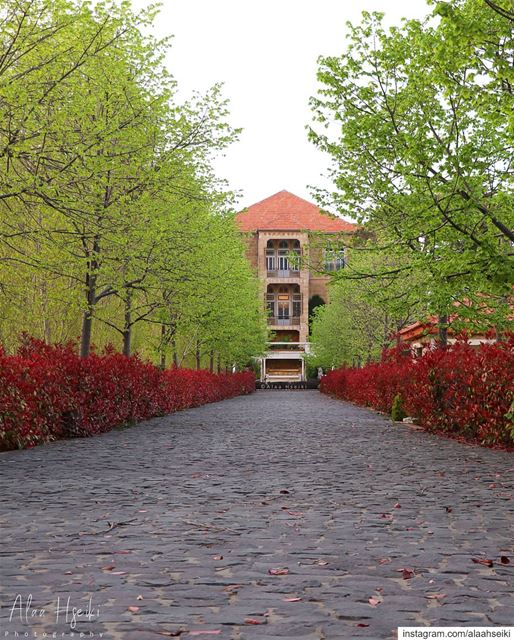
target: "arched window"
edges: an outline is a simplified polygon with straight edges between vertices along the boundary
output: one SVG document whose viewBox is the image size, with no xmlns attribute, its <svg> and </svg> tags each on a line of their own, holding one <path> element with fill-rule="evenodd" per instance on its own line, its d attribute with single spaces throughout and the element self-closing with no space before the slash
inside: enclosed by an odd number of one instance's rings
<svg viewBox="0 0 514 640">
<path fill-rule="evenodd" d="M 279 249 L 286 249 L 286 251 L 289 247 L 288 242 L 287 240 L 280 240 L 279 243 Z"/>
<path fill-rule="evenodd" d="M 266 250 L 266 265 L 267 271 L 274 271 L 276 268 L 276 258 L 274 246 L 274 241 L 270 239 L 267 241 Z"/>
</svg>

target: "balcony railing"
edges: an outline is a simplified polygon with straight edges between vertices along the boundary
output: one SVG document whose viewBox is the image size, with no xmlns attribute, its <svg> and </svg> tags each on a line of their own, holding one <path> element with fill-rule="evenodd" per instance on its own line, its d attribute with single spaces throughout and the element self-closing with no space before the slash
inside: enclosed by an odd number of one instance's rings
<svg viewBox="0 0 514 640">
<path fill-rule="evenodd" d="M 292 278 L 300 276 L 300 271 L 297 269 L 292 269 L 280 270 L 267 270 L 267 278 Z"/>
<path fill-rule="evenodd" d="M 268 355 L 280 355 L 281 353 L 288 354 L 291 352 L 301 352 L 310 353 L 310 343 L 304 342 L 290 342 L 279 341 L 275 342 L 268 342 Z"/>
<path fill-rule="evenodd" d="M 294 316 L 290 317 L 286 317 L 268 316 L 268 324 L 278 326 L 291 326 L 300 324 L 300 317 Z"/>
</svg>

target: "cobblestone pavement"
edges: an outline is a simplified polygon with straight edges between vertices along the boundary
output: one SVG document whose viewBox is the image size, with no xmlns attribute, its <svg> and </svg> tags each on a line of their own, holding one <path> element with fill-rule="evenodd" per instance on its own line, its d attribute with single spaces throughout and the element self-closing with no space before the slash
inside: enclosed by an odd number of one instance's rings
<svg viewBox="0 0 514 640">
<path fill-rule="evenodd" d="M 58 442 L 34 449 L 1 454 L 2 517 L 0 638 L 40 637 L 87 637 L 129 640 L 157 640 L 161 637 L 217 637 L 224 640 L 289 639 L 394 638 L 398 625 L 514 625 L 514 455 L 469 446 L 397 425 L 372 412 L 308 391 L 263 391 L 249 396 L 199 408 L 90 439 Z M 80 608 L 73 634 L 73 608 Z"/>
</svg>

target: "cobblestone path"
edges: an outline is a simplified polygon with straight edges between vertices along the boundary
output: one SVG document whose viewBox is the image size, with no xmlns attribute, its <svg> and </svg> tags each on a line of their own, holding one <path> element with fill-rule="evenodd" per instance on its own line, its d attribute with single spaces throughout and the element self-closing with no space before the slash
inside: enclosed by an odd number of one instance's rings
<svg viewBox="0 0 514 640">
<path fill-rule="evenodd" d="M 157 640 L 165 636 L 182 638 L 335 640 L 342 638 L 394 638 L 398 625 L 514 625 L 514 455 L 468 446 L 393 424 L 372 412 L 307 391 L 296 392 L 262 391 L 250 396 L 198 408 L 91 439 L 59 442 L 31 450 L 0 454 L 2 481 L 0 638 L 27 637 L 87 637 L 128 640 Z M 72 636 L 73 608 L 86 609 L 78 614 Z M 492 567 L 472 560 L 493 560 Z"/>
</svg>

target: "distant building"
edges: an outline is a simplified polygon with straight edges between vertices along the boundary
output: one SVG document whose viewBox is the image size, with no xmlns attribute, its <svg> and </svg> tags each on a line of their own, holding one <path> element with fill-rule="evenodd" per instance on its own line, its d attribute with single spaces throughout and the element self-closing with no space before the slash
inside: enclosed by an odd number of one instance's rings
<svg viewBox="0 0 514 640">
<path fill-rule="evenodd" d="M 356 232 L 356 225 L 322 211 L 315 205 L 286 191 L 282 191 L 251 206 L 236 216 L 238 227 L 246 235 L 248 260 L 256 271 L 262 284 L 264 300 L 268 313 L 268 324 L 272 337 L 268 354 L 261 360 L 261 381 L 304 381 L 306 376 L 304 357 L 309 351 L 309 300 L 313 304 L 328 301 L 327 283 L 330 277 L 325 273 L 345 267 L 347 259 L 344 236 Z"/>
<path fill-rule="evenodd" d="M 423 322 L 416 322 L 401 329 L 398 333 L 398 337 L 401 343 L 409 345 L 413 355 L 417 357 L 421 356 L 427 351 L 435 348 L 438 342 L 439 326 L 437 316 L 432 316 Z M 484 343 L 492 343 L 496 341 L 496 337 L 491 337 L 491 332 L 495 333 L 492 327 L 490 330 L 474 331 L 467 337 L 467 342 L 472 346 L 477 347 Z M 451 326 L 448 329 L 448 335 L 447 342 L 450 346 L 455 343 L 457 339 Z"/>
</svg>

